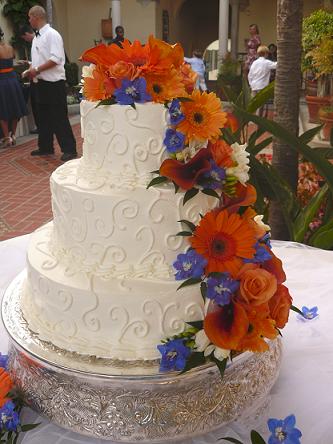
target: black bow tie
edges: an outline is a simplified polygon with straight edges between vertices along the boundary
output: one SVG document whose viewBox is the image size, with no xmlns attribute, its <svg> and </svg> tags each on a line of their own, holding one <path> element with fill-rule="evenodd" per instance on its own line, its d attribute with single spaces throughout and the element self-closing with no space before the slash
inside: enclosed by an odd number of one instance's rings
<svg viewBox="0 0 333 444">
<path fill-rule="evenodd" d="M 40 36 L 40 34 L 39 30 L 34 30 L 36 38 L 38 36 Z"/>
</svg>

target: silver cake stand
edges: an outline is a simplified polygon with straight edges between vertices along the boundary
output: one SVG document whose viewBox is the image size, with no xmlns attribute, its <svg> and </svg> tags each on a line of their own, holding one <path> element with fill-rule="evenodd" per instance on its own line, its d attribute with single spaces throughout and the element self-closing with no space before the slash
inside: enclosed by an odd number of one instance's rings
<svg viewBox="0 0 333 444">
<path fill-rule="evenodd" d="M 3 298 L 2 314 L 4 323 L 11 339 L 9 351 L 9 369 L 15 383 L 22 392 L 27 403 L 40 414 L 62 427 L 92 437 L 125 443 L 138 442 L 156 443 L 179 440 L 210 432 L 234 420 L 240 420 L 260 411 L 270 390 L 278 376 L 281 359 L 281 343 L 280 339 L 270 342 L 270 351 L 260 354 L 244 353 L 236 357 L 227 369 L 222 381 L 216 367 L 211 365 L 202 366 L 182 375 L 176 373 L 160 374 L 158 370 L 158 362 L 129 362 L 100 359 L 92 356 L 84 356 L 67 352 L 39 339 L 28 327 L 20 308 L 20 303 L 25 275 L 23 271 L 9 286 Z"/>
</svg>

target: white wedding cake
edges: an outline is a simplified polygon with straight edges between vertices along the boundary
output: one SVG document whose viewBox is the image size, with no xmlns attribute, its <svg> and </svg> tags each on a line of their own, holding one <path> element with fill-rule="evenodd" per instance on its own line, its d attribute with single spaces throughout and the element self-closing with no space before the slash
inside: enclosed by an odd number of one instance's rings
<svg viewBox="0 0 333 444">
<path fill-rule="evenodd" d="M 60 348 L 79 353 L 124 360 L 151 360 L 160 357 L 157 346 L 163 338 L 175 335 L 184 330 L 184 321 L 203 319 L 203 306 L 199 288 L 187 287 L 176 291 L 179 284 L 175 281 L 172 265 L 178 254 L 186 249 L 183 237 L 174 235 L 181 230 L 178 221 L 186 219 L 196 224 L 201 216 L 216 204 L 216 199 L 200 193 L 183 205 L 181 193 L 176 193 L 172 184 L 164 184 L 146 189 L 147 185 L 152 178 L 151 172 L 158 170 L 165 155 L 164 139 L 167 126 L 167 109 L 160 103 L 136 104 L 135 109 L 128 105 L 108 105 L 97 107 L 95 102 L 82 101 L 81 106 L 83 145 L 83 157 L 60 166 L 51 176 L 52 205 L 54 220 L 34 232 L 28 254 L 28 273 L 22 303 L 22 311 L 30 327 L 43 340 L 49 341 Z"/>
</svg>

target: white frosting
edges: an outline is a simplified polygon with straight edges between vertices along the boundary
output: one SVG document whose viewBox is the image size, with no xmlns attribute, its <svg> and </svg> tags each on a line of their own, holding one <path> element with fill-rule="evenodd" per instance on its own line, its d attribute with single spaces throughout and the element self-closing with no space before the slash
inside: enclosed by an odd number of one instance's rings
<svg viewBox="0 0 333 444">
<path fill-rule="evenodd" d="M 83 148 L 83 167 L 89 171 L 94 170 L 103 175 L 111 172 L 115 178 L 120 174 L 129 175 L 145 175 L 160 168 L 165 153 L 163 142 L 165 135 L 167 110 L 164 105 L 155 103 L 136 104 L 136 110 L 130 106 L 116 105 L 105 105 L 96 108 L 97 102 L 81 101 L 81 115 L 82 135 L 84 139 Z"/>
<path fill-rule="evenodd" d="M 156 359 L 160 356 L 156 346 L 161 339 L 181 332 L 184 327 L 184 321 L 203 319 L 203 307 L 199 287 L 189 287 L 176 291 L 179 284 L 172 277 L 168 279 L 124 279 L 97 275 L 83 271 L 69 270 L 63 262 L 53 255 L 49 248 L 52 231 L 52 222 L 34 233 L 28 253 L 28 277 L 22 303 L 23 313 L 31 329 L 39 333 L 40 338 L 71 351 L 103 357 L 127 360 L 146 359 Z"/>
<path fill-rule="evenodd" d="M 217 204 L 216 199 L 200 193 L 183 206 L 183 193 L 176 194 L 171 184 L 145 189 L 152 176 L 151 171 L 158 170 L 164 155 L 163 140 L 166 128 L 166 110 L 163 105 L 149 103 L 135 107 L 115 105 L 96 108 L 96 103 L 83 102 L 81 107 L 84 141 L 82 159 L 69 162 L 58 168 L 51 176 L 52 206 L 55 220 L 35 233 L 28 254 L 28 277 L 22 304 L 23 313 L 30 326 L 41 338 L 67 350 L 109 358 L 128 360 L 155 359 L 160 356 L 157 347 L 162 339 L 183 331 L 185 321 L 202 319 L 202 300 L 198 286 L 176 290 L 179 285 L 174 279 L 172 265 L 178 254 L 186 250 L 185 239 L 174 235 L 185 228 L 177 221 L 184 219 L 196 223 L 201 215 Z"/>
</svg>

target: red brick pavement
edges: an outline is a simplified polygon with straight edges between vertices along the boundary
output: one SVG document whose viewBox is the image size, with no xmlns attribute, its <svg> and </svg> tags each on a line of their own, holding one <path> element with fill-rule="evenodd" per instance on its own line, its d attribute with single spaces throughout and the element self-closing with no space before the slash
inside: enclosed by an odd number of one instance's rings
<svg viewBox="0 0 333 444">
<path fill-rule="evenodd" d="M 55 155 L 43 157 L 31 157 L 30 152 L 37 147 L 37 138 L 23 144 L 4 149 L 0 149 L 0 241 L 13 237 L 29 233 L 48 221 L 52 218 L 50 189 L 49 186 L 49 179 L 51 174 L 58 166 L 62 164 L 60 160 L 61 152 L 58 144 L 55 144 Z M 82 152 L 82 140 L 80 136 L 80 124 L 78 123 L 72 126 L 77 143 L 78 152 L 80 156 Z"/>
</svg>

